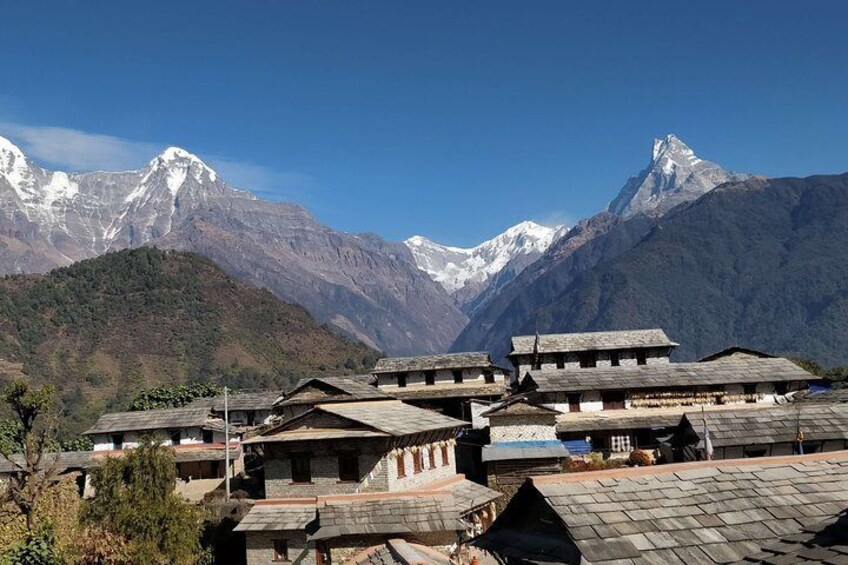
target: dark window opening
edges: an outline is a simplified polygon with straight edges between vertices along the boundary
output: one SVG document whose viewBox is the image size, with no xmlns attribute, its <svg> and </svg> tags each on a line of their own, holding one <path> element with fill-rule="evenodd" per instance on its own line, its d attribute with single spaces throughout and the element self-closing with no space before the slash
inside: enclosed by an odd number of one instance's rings
<svg viewBox="0 0 848 565">
<path fill-rule="evenodd" d="M 531 369 L 534 370 L 541 370 L 542 366 L 542 362 L 541 355 L 539 354 L 534 354 L 533 359 L 531 365 Z"/>
<path fill-rule="evenodd" d="M 644 350 L 636 350 L 636 353 L 637 365 L 645 365 L 647 364 L 647 360 L 646 353 Z"/>
<path fill-rule="evenodd" d="M 744 448 L 744 457 L 748 458 L 752 458 L 763 457 L 767 454 L 767 448 Z"/>
<path fill-rule="evenodd" d="M 292 481 L 295 483 L 311 483 L 311 456 L 307 453 L 295 453 L 291 455 Z"/>
<path fill-rule="evenodd" d="M 397 383 L 398 387 L 403 388 L 407 387 L 407 375 L 405 374 L 398 374 L 397 379 Z"/>
<path fill-rule="evenodd" d="M 580 353 L 580 368 L 592 368 L 596 367 L 597 361 L 597 354 L 594 352 L 590 352 L 586 353 Z"/>
<path fill-rule="evenodd" d="M 453 373 L 454 383 L 459 384 L 463 382 L 463 374 L 462 370 L 454 370 Z"/>
<path fill-rule="evenodd" d="M 345 451 L 338 454 L 338 466 L 339 480 L 346 482 L 358 482 L 360 478 L 358 455 L 355 451 Z"/>
<path fill-rule="evenodd" d="M 581 394 L 568 394 L 567 399 L 568 397 L 569 412 L 580 412 L 581 410 L 580 399 L 581 401 Z"/>
<path fill-rule="evenodd" d="M 778 382 L 774 384 L 775 392 L 775 393 L 779 395 L 786 395 L 788 391 L 788 383 L 786 382 Z"/>
<path fill-rule="evenodd" d="M 755 403 L 757 399 L 757 390 L 756 384 L 743 384 L 743 390 L 745 397 L 745 403 Z"/>
<path fill-rule="evenodd" d="M 124 438 L 124 434 L 116 434 L 111 436 L 112 446 L 113 450 L 120 450 L 123 448 Z"/>
<path fill-rule="evenodd" d="M 620 361 L 619 352 L 615 351 L 611 351 L 609 355 L 610 361 L 611 366 L 620 366 Z"/>
<path fill-rule="evenodd" d="M 181 431 L 179 430 L 173 430 L 169 432 L 169 434 L 170 440 L 172 445 L 179 445 L 181 441 Z"/>
<path fill-rule="evenodd" d="M 565 367 L 565 358 L 564 354 L 556 354 L 555 358 L 556 362 L 556 365 L 557 369 L 564 369 Z"/>
<path fill-rule="evenodd" d="M 202 442 L 206 444 L 210 444 L 214 442 L 214 434 L 212 430 L 202 430 Z"/>
<path fill-rule="evenodd" d="M 622 391 L 605 391 L 601 393 L 603 406 L 603 410 L 612 410 L 625 409 L 625 393 Z"/>
<path fill-rule="evenodd" d="M 428 385 L 435 385 L 435 372 L 433 371 L 426 371 L 424 377 L 425 375 L 425 384 Z"/>
<path fill-rule="evenodd" d="M 288 555 L 287 540 L 275 539 L 273 542 L 273 561 L 288 561 Z"/>
<path fill-rule="evenodd" d="M 484 371 L 484 382 L 487 384 L 494 384 L 495 382 L 495 377 L 494 373 L 490 371 L 486 371 L 485 373 Z"/>
<path fill-rule="evenodd" d="M 402 453 L 396 456 L 397 466 L 397 474 L 398 478 L 402 478 L 406 477 L 405 464 L 404 454 Z"/>
<path fill-rule="evenodd" d="M 449 457 L 448 448 L 446 445 L 442 445 L 441 448 L 442 465 L 444 466 L 448 466 L 449 464 Z"/>
</svg>

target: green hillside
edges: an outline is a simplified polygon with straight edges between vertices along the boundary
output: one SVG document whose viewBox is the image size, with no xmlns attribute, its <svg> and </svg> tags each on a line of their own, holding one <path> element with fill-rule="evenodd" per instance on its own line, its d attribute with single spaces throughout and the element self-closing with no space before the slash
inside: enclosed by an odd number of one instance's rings
<svg viewBox="0 0 848 565">
<path fill-rule="evenodd" d="M 193 382 L 214 382 L 244 389 L 280 389 L 303 376 L 362 371 L 374 364 L 378 352 L 347 339 L 318 324 L 304 308 L 279 301 L 268 292 L 231 279 L 210 260 L 191 254 L 143 248 L 112 253 L 42 275 L 25 275 L 0 278 L 0 363 L 21 367 L 32 380 L 52 382 L 59 388 L 66 412 L 65 430 L 69 435 L 82 430 L 102 411 L 123 409 L 140 390 L 154 385 Z M 0 380 L 8 379 L 11 372 L 0 373 Z"/>
</svg>

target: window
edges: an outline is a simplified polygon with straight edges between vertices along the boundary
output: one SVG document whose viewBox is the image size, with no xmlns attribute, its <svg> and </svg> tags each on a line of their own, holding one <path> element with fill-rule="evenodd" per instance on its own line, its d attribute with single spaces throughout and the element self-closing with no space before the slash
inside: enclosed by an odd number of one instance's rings
<svg viewBox="0 0 848 565">
<path fill-rule="evenodd" d="M 603 410 L 610 410 L 625 409 L 625 394 L 621 391 L 603 391 L 601 395 L 603 406 Z"/>
<path fill-rule="evenodd" d="M 360 478 L 359 469 L 358 454 L 354 451 L 345 451 L 338 454 L 338 466 L 339 480 L 345 482 L 358 482 Z"/>
<path fill-rule="evenodd" d="M 597 359 L 597 354 L 594 352 L 589 352 L 585 353 L 580 353 L 580 368 L 592 368 L 596 367 Z"/>
<path fill-rule="evenodd" d="M 613 351 L 609 353 L 610 362 L 611 366 L 620 366 L 620 361 L 619 352 L 617 351 Z"/>
<path fill-rule="evenodd" d="M 450 463 L 449 462 L 449 457 L 448 446 L 446 445 L 442 445 L 441 447 L 441 451 L 442 465 L 447 467 Z"/>
<path fill-rule="evenodd" d="M 531 369 L 534 370 L 541 370 L 542 366 L 542 364 L 541 355 L 536 354 L 538 355 L 535 355 L 531 364 Z"/>
<path fill-rule="evenodd" d="M 112 450 L 120 450 L 123 448 L 124 438 L 124 434 L 115 434 L 111 436 L 112 446 Z"/>
<path fill-rule="evenodd" d="M 210 444 L 213 443 L 214 439 L 214 435 L 212 430 L 203 430 L 202 433 L 202 442 L 206 444 Z"/>
<path fill-rule="evenodd" d="M 757 388 L 756 384 L 744 384 L 743 387 L 743 391 L 745 398 L 745 403 L 756 403 L 757 399 Z"/>
<path fill-rule="evenodd" d="M 558 369 L 564 369 L 565 367 L 565 358 L 564 354 L 560 353 L 559 353 L 555 355 L 556 367 Z"/>
<path fill-rule="evenodd" d="M 307 453 L 295 453 L 291 455 L 291 470 L 292 482 L 297 483 L 311 483 L 311 456 Z"/>
<path fill-rule="evenodd" d="M 748 458 L 752 458 L 763 457 L 767 454 L 767 448 L 763 447 L 752 448 L 750 447 L 744 447 L 744 457 Z"/>
<path fill-rule="evenodd" d="M 423 470 L 423 449 L 419 449 L 413 452 L 414 473 L 417 474 L 421 473 Z"/>
<path fill-rule="evenodd" d="M 775 393 L 779 395 L 786 395 L 788 391 L 788 383 L 786 382 L 778 382 L 774 384 L 775 392 Z"/>
<path fill-rule="evenodd" d="M 402 373 L 397 375 L 397 383 L 398 387 L 403 388 L 407 387 L 407 375 L 404 373 Z"/>
<path fill-rule="evenodd" d="M 181 441 L 181 431 L 179 430 L 171 430 L 169 433 L 170 440 L 172 445 L 179 445 Z"/>
<path fill-rule="evenodd" d="M 463 374 L 462 370 L 454 370 L 453 373 L 454 383 L 458 384 L 463 382 Z"/>
<path fill-rule="evenodd" d="M 402 478 L 406 477 L 405 464 L 404 454 L 402 452 L 396 456 L 397 468 L 397 474 L 398 478 Z"/>
<path fill-rule="evenodd" d="M 435 448 L 431 447 L 429 448 L 428 449 L 428 456 L 429 468 L 435 470 L 436 466 Z"/>
<path fill-rule="evenodd" d="M 568 394 L 567 396 L 569 408 L 569 412 L 580 412 L 581 410 L 580 399 L 581 401 L 581 394 Z"/>
<path fill-rule="evenodd" d="M 484 383 L 487 384 L 494 384 L 495 382 L 495 376 L 493 372 L 491 371 L 487 371 L 485 372 L 484 373 Z"/>
<path fill-rule="evenodd" d="M 646 353 L 645 350 L 636 350 L 636 353 L 637 365 L 646 365 L 647 363 Z"/>
<path fill-rule="evenodd" d="M 275 539 L 273 542 L 273 561 L 288 561 L 288 555 L 287 540 Z"/>
<path fill-rule="evenodd" d="M 433 371 L 428 371 L 424 373 L 425 381 L 425 385 L 435 385 L 435 372 Z"/>
</svg>

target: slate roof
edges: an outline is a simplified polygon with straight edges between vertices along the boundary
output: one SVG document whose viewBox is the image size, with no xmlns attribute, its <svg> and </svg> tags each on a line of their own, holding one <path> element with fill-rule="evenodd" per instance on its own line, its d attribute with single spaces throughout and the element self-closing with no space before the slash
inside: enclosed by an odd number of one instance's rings
<svg viewBox="0 0 848 565">
<path fill-rule="evenodd" d="M 439 385 L 426 386 L 428 385 L 392 389 L 392 397 L 402 400 L 420 400 L 444 398 L 467 398 L 498 397 L 502 396 L 508 391 L 504 383 L 485 384 L 481 385 L 469 384 L 440 383 Z"/>
<path fill-rule="evenodd" d="M 304 530 L 308 524 L 316 519 L 316 504 L 303 503 L 287 504 L 264 504 L 258 501 L 236 527 L 234 531 L 279 531 Z"/>
<path fill-rule="evenodd" d="M 755 410 L 730 410 L 686 413 L 675 436 L 681 438 L 684 433 L 697 435 L 699 447 L 703 440 L 704 420 L 706 420 L 713 446 L 718 447 L 794 442 L 799 424 L 804 436 L 804 441 L 815 441 L 839 439 L 848 439 L 848 404 L 788 404 Z"/>
<path fill-rule="evenodd" d="M 426 564 L 439 565 L 452 565 L 448 557 L 426 546 L 414 543 L 401 539 L 391 539 L 384 544 L 367 549 L 352 558 L 349 563 L 353 565 L 422 565 Z"/>
<path fill-rule="evenodd" d="M 369 499 L 353 497 L 349 500 L 337 500 L 327 501 L 319 506 L 319 529 L 309 538 L 316 540 L 332 538 L 345 535 L 376 534 L 410 534 L 414 533 L 456 531 L 465 528 L 458 520 L 459 513 L 453 496 L 449 494 L 426 494 L 407 496 L 389 493 L 390 497 Z"/>
<path fill-rule="evenodd" d="M 482 462 L 513 460 L 523 460 L 556 458 L 561 459 L 570 456 L 570 452 L 562 442 L 556 441 L 540 441 L 536 442 L 509 442 L 495 443 L 483 446 L 482 451 Z"/>
<path fill-rule="evenodd" d="M 247 392 L 243 393 L 233 393 L 228 396 L 228 409 L 231 411 L 248 411 L 271 410 L 274 403 L 281 395 L 277 392 Z M 200 398 L 193 401 L 186 406 L 190 407 L 208 407 L 217 412 L 224 412 L 224 398 L 221 396 L 212 398 Z"/>
<path fill-rule="evenodd" d="M 463 475 L 458 475 L 441 483 L 443 485 L 436 487 L 446 491 L 453 495 L 459 515 L 464 515 L 480 508 L 496 500 L 502 496 L 500 492 L 466 479 Z M 429 485 L 425 488 L 434 488 L 433 485 Z"/>
<path fill-rule="evenodd" d="M 343 393 L 332 397 L 330 401 L 336 402 L 382 399 L 387 399 L 392 397 L 371 384 L 374 379 L 373 375 L 367 375 L 359 375 L 309 378 L 301 379 L 293 389 L 283 395 L 282 399 L 278 399 L 275 405 L 280 406 L 285 406 L 307 404 L 313 404 L 320 402 L 313 398 L 296 398 L 297 394 L 309 386 L 323 386 L 330 387 Z"/>
<path fill-rule="evenodd" d="M 738 353 L 761 358 L 774 358 L 775 356 L 767 353 L 752 349 L 738 346 L 733 346 L 724 349 L 702 358 L 698 362 L 709 362 L 723 359 Z"/>
<path fill-rule="evenodd" d="M 563 416 L 579 415 L 583 417 L 559 417 L 556 427 L 557 433 L 589 432 L 597 431 L 672 428 L 677 426 L 680 422 L 683 414 L 681 410 L 673 411 L 658 411 L 646 414 L 639 414 L 643 409 L 631 411 L 610 411 L 606 413 L 602 412 L 569 413 Z M 626 414 L 622 412 L 637 412 L 630 414 Z"/>
<path fill-rule="evenodd" d="M 810 527 L 805 527 L 799 532 L 782 536 L 774 541 L 764 545 L 761 552 L 738 562 L 738 565 L 749 564 L 778 565 L 792 563 L 801 563 L 838 565 L 848 563 L 848 512 L 844 512 L 837 517 L 832 518 Z"/>
<path fill-rule="evenodd" d="M 570 545 L 588 563 L 627 564 L 679 563 L 702 564 L 734 562 L 760 552 L 761 545 L 782 536 L 801 531 L 804 527 L 838 515 L 848 507 L 848 451 L 800 456 L 712 461 L 534 477 L 526 482 L 492 527 L 474 543 L 479 546 L 500 552 L 512 551 L 504 540 L 521 541 L 521 532 L 541 530 L 545 525 L 526 518 L 523 509 L 530 505 L 546 504 L 559 520 L 564 531 L 560 534 L 538 535 L 541 546 L 523 546 L 535 562 L 575 563 L 575 555 L 567 553 Z M 556 549 L 556 553 L 545 554 L 539 547 Z"/>
<path fill-rule="evenodd" d="M 848 403 L 848 387 L 822 391 L 821 392 L 803 391 L 798 393 L 793 396 L 793 401 L 801 403 Z"/>
<path fill-rule="evenodd" d="M 42 464 L 50 467 L 54 467 L 58 473 L 63 473 L 70 470 L 82 470 L 87 468 L 91 465 L 92 455 L 93 451 L 76 451 L 72 452 L 48 453 L 43 456 Z M 25 465 L 24 459 L 22 454 L 11 454 L 12 462 L 0 455 L 0 474 L 4 474 L 13 473 L 21 469 L 15 465 Z"/>
<path fill-rule="evenodd" d="M 539 353 L 560 353 L 599 350 L 610 350 L 652 347 L 673 347 L 679 345 L 670 340 L 662 329 L 647 329 L 643 330 L 612 331 L 556 334 L 543 334 L 539 336 Z M 511 341 L 512 348 L 510 356 L 519 355 L 533 354 L 536 340 L 536 335 L 512 336 Z"/>
<path fill-rule="evenodd" d="M 214 423 L 208 405 L 199 407 L 186 407 L 174 409 L 167 409 L 112 413 L 102 415 L 92 427 L 83 434 L 85 435 L 120 432 L 164 430 L 191 427 L 206 427 L 208 423 Z"/>
<path fill-rule="evenodd" d="M 183 446 L 174 448 L 175 458 L 175 462 L 179 463 L 183 463 L 199 461 L 224 461 L 226 457 L 226 451 L 222 444 L 220 447 L 205 447 Z M 241 454 L 241 450 L 240 446 L 231 446 L 230 451 L 230 461 L 237 459 Z"/>
<path fill-rule="evenodd" d="M 372 372 L 376 374 L 441 370 L 468 368 L 493 368 L 503 370 L 493 365 L 489 353 L 485 352 L 464 352 L 423 356 L 386 358 L 378 360 Z"/>
<path fill-rule="evenodd" d="M 546 414 L 550 413 L 555 414 L 560 414 L 557 410 L 533 403 L 523 396 L 516 395 L 482 413 L 481 416 L 486 418 L 503 414 L 512 416 L 517 415 L 531 415 Z"/>
<path fill-rule="evenodd" d="M 306 439 L 327 439 L 339 437 L 363 437 L 402 436 L 438 430 L 457 429 L 470 426 L 467 422 L 446 416 L 433 411 L 406 404 L 398 400 L 377 400 L 357 402 L 320 404 L 304 414 L 287 421 L 243 442 L 249 444 L 292 440 L 287 438 Z M 313 415 L 321 413 L 332 414 L 348 420 L 357 425 L 359 429 L 331 428 L 312 428 L 298 429 L 297 427 Z"/>
<path fill-rule="evenodd" d="M 707 385 L 743 384 L 748 383 L 801 381 L 816 380 L 814 376 L 785 358 L 749 359 L 729 360 L 719 363 L 664 363 L 635 366 L 607 367 L 577 370 L 562 369 L 530 371 L 522 382 L 521 389 L 542 392 L 575 392 L 597 390 L 645 389 Z"/>
</svg>

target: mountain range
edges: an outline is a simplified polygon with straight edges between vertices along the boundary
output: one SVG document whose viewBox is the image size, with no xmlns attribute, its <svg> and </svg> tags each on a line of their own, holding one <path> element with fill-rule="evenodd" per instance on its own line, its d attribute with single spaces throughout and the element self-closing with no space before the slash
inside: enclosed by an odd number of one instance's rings
<svg viewBox="0 0 848 565">
<path fill-rule="evenodd" d="M 110 251 L 147 245 L 198 253 L 214 260 L 230 275 L 268 289 L 283 300 L 304 306 L 318 319 L 378 350 L 401 354 L 441 351 L 448 347 L 468 319 L 444 289 L 418 268 L 405 245 L 389 242 L 371 234 L 348 234 L 322 225 L 300 206 L 259 200 L 249 193 L 232 188 L 198 157 L 182 149 L 170 147 L 138 171 L 71 173 L 46 170 L 28 159 L 17 146 L 0 137 L 0 274 L 41 273 Z"/>
</svg>

